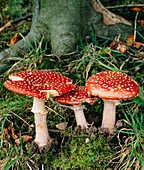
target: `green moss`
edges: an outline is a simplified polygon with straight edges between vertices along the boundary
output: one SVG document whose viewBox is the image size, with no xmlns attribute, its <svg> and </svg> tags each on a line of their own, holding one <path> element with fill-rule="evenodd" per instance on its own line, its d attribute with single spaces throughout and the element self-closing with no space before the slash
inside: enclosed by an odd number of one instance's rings
<svg viewBox="0 0 144 170">
<path fill-rule="evenodd" d="M 89 138 L 85 137 L 82 136 L 78 138 L 77 136 L 71 140 L 67 142 L 63 147 L 62 145 L 62 150 L 58 157 L 54 160 L 52 168 L 53 167 L 54 169 L 59 168 L 65 170 L 73 169 L 77 169 L 84 170 L 82 169 L 89 170 L 97 169 L 101 170 L 105 168 L 105 165 L 109 162 L 113 155 L 114 151 L 114 150 L 111 149 L 107 142 L 105 138 L 101 136 L 96 137 L 95 135 L 91 135 Z"/>
</svg>

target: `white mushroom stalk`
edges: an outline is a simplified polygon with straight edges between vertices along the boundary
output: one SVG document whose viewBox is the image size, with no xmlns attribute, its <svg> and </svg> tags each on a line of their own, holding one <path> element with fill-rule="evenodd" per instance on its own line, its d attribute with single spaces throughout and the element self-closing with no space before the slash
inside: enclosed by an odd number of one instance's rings
<svg viewBox="0 0 144 170">
<path fill-rule="evenodd" d="M 45 101 L 43 99 L 39 99 L 35 97 L 34 97 L 32 109 L 31 111 L 34 113 L 35 125 L 35 134 L 36 132 L 35 140 L 34 140 L 37 144 L 39 148 L 41 148 L 47 145 L 48 144 L 50 144 L 50 141 L 51 139 L 49 135 L 46 121 L 47 115 L 47 111 L 45 107 Z"/>
<path fill-rule="evenodd" d="M 119 101 L 111 100 L 104 100 L 104 104 L 103 115 L 101 128 L 104 128 L 109 130 L 109 133 L 112 133 L 113 132 L 116 120 L 116 106 L 120 104 L 120 103 Z"/>
<path fill-rule="evenodd" d="M 81 127 L 81 129 L 89 128 L 88 127 L 88 123 L 87 122 L 83 111 L 84 107 L 81 105 L 74 105 L 70 107 L 74 112 L 76 121 L 77 127 Z"/>
</svg>

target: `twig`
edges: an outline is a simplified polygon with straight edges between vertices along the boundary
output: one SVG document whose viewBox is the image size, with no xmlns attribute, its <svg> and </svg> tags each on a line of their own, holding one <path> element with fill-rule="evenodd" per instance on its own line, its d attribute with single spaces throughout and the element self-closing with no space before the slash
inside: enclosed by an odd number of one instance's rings
<svg viewBox="0 0 144 170">
<path fill-rule="evenodd" d="M 64 119 L 65 118 L 58 113 L 52 109 L 50 107 L 46 106 L 47 109 L 53 112 L 57 115 L 58 115 L 62 118 Z"/>
<path fill-rule="evenodd" d="M 137 20 L 139 12 L 136 12 L 135 20 L 134 27 L 134 43 L 136 39 L 136 32 L 137 24 Z"/>
<path fill-rule="evenodd" d="M 118 8 L 131 7 L 144 7 L 144 4 L 129 4 L 125 5 L 121 5 L 111 6 L 106 6 L 107 9 L 113 9 Z"/>
<path fill-rule="evenodd" d="M 29 124 L 30 123 L 28 123 L 22 118 L 13 112 L 14 111 L 9 110 L 9 112 L 16 116 L 20 119 L 31 128 L 35 127 L 34 126 Z"/>
<path fill-rule="evenodd" d="M 33 170 L 32 169 L 28 163 L 26 163 L 29 168 L 29 170 Z"/>
<path fill-rule="evenodd" d="M 6 28 L 10 26 L 14 23 L 17 23 L 18 22 L 26 19 L 32 17 L 32 16 L 31 12 L 30 14 L 28 14 L 19 18 L 18 18 L 14 20 L 12 20 L 10 21 L 0 28 L 0 32 L 1 32 Z"/>
</svg>

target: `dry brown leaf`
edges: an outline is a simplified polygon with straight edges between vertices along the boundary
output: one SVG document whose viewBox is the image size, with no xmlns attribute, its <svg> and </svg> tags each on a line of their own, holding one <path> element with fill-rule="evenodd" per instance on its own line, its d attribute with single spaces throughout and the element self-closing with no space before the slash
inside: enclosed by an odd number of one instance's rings
<svg viewBox="0 0 144 170">
<path fill-rule="evenodd" d="M 132 46 L 134 42 L 134 36 L 132 35 L 128 35 L 127 38 L 127 44 L 128 46 Z"/>
<path fill-rule="evenodd" d="M 113 49 L 114 47 L 118 45 L 118 42 L 114 41 L 112 41 L 109 46 L 109 47 Z"/>
<path fill-rule="evenodd" d="M 10 136 L 7 128 L 5 128 L 4 131 L 5 136 L 10 139 Z"/>
<path fill-rule="evenodd" d="M 16 34 L 11 38 L 10 42 L 10 46 L 13 46 L 19 39 L 18 38 L 18 34 Z"/>
<path fill-rule="evenodd" d="M 5 128 L 4 131 L 5 134 L 8 138 L 12 137 L 13 139 L 17 139 L 18 137 L 18 136 L 15 132 L 13 127 L 9 126 L 7 127 L 9 128 Z"/>
<path fill-rule="evenodd" d="M 5 25 L 0 28 L 0 32 L 1 32 L 7 27 L 11 26 L 11 22 L 10 21 L 5 24 L 7 25 Z"/>
<path fill-rule="evenodd" d="M 144 12 L 144 8 L 142 7 L 134 7 L 130 9 L 133 11 L 138 12 Z"/>
<path fill-rule="evenodd" d="M 19 136 L 15 134 L 14 127 L 13 129 L 10 125 L 8 128 L 9 131 L 10 129 L 12 136 L 13 139 L 17 139 L 18 137 Z"/>
<path fill-rule="evenodd" d="M 126 53 L 129 48 L 129 46 L 132 46 L 133 42 L 133 38 L 130 34 L 129 36 L 129 40 L 128 38 L 126 43 L 123 39 L 122 40 L 120 36 L 116 37 L 115 41 L 111 42 L 109 46 L 110 48 L 118 50 L 123 53 Z"/>
<path fill-rule="evenodd" d="M 65 130 L 68 124 L 68 122 L 63 122 L 56 125 L 56 127 L 60 130 Z"/>
<path fill-rule="evenodd" d="M 143 28 L 144 26 L 144 20 L 138 20 L 138 22 Z"/>
<path fill-rule="evenodd" d="M 25 135 L 24 134 L 21 138 L 24 144 L 25 143 L 26 143 L 30 141 L 33 137 L 31 136 Z M 20 143 L 20 138 L 19 138 L 15 140 L 16 145 L 19 145 Z"/>
<path fill-rule="evenodd" d="M 111 12 L 103 6 L 99 0 L 91 0 L 92 4 L 93 7 L 96 12 L 98 12 L 102 13 L 103 17 L 103 20 L 106 25 L 112 25 L 122 23 L 127 25 L 132 26 L 132 23 L 128 21 L 122 17 L 115 14 Z"/>
<path fill-rule="evenodd" d="M 144 44 L 139 42 L 134 42 L 135 47 L 138 49 L 142 47 L 143 46 L 144 48 Z"/>
<path fill-rule="evenodd" d="M 134 36 L 133 35 L 129 35 L 127 39 L 127 45 L 129 46 L 136 45 L 134 46 L 138 49 L 142 47 L 143 46 L 144 48 L 144 43 L 134 41 Z"/>
<path fill-rule="evenodd" d="M 123 53 L 126 53 L 128 49 L 128 48 L 125 44 L 121 44 L 119 43 L 116 49 Z"/>
</svg>

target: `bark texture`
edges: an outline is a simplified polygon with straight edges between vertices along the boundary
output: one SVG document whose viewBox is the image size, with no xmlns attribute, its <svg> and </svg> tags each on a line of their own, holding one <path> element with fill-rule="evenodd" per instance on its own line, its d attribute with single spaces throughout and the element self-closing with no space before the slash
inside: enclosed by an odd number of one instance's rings
<svg viewBox="0 0 144 170">
<path fill-rule="evenodd" d="M 32 26 L 28 35 L 13 46 L 0 53 L 0 60 L 1 64 L 0 67 L 0 71 L 9 61 L 6 57 L 11 57 L 21 55 L 28 49 L 29 43 L 33 43 L 40 40 L 43 35 L 46 41 L 51 44 L 51 50 L 53 54 L 60 56 L 74 50 L 76 45 L 78 41 L 82 39 L 86 36 L 91 34 L 91 30 L 93 30 L 96 36 L 105 37 L 113 37 L 120 33 L 123 34 L 128 34 L 132 33 L 132 27 L 121 24 L 108 26 L 103 23 L 102 15 L 100 13 L 96 13 L 93 8 L 90 0 L 73 0 L 69 1 L 65 0 L 33 0 L 33 15 Z"/>
</svg>

